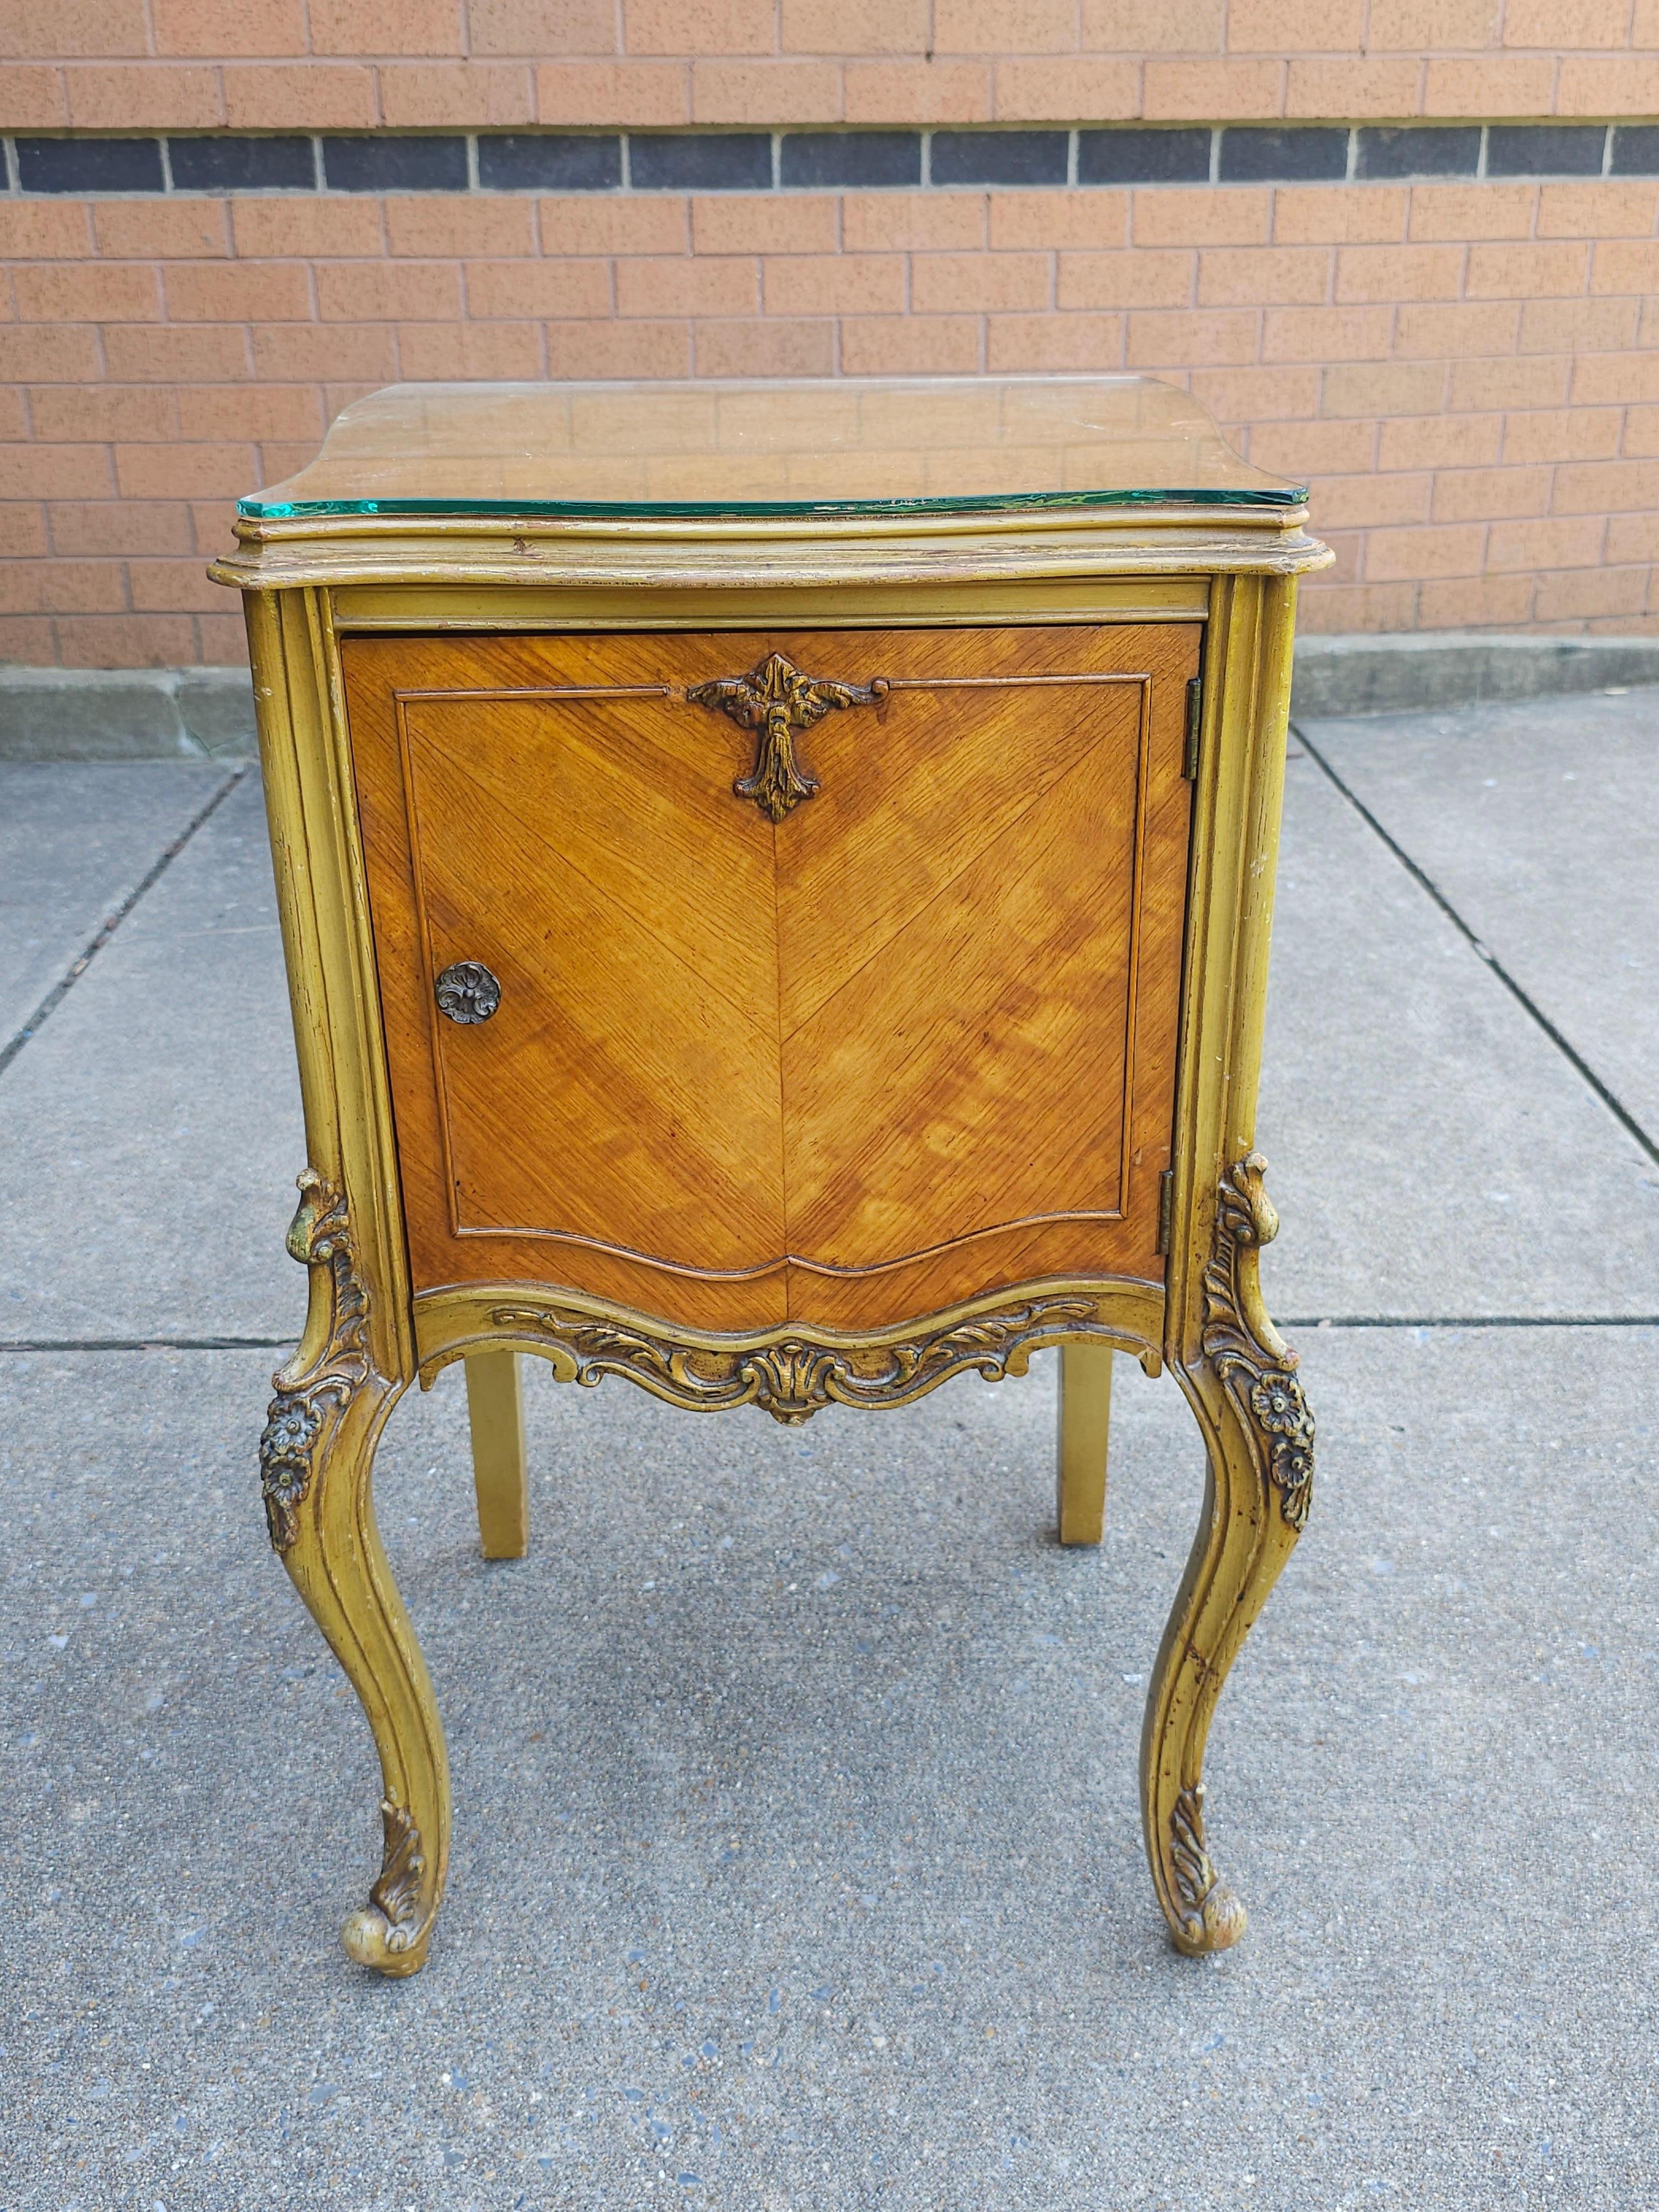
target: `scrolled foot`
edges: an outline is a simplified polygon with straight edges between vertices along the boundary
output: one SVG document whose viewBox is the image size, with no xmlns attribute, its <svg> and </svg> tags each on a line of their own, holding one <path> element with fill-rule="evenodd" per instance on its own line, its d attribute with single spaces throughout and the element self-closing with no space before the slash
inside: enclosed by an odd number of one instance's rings
<svg viewBox="0 0 1659 2212">
<path fill-rule="evenodd" d="M 379 1911 L 371 1906 L 360 1908 L 349 1916 L 342 1929 L 342 1944 L 347 1954 L 357 1964 L 390 1977 L 403 1978 L 418 1972 L 427 1960 L 428 1941 L 424 1938 L 406 1948 L 398 1948 L 400 1931 Z"/>
<path fill-rule="evenodd" d="M 412 1975 L 426 1962 L 433 1915 L 422 1910 L 425 1867 L 419 1832 L 410 1814 L 386 1799 L 380 1806 L 385 1837 L 382 1872 L 371 1890 L 369 1904 L 349 1915 L 342 1930 L 343 1947 L 356 1963 L 394 1978 Z"/>
<path fill-rule="evenodd" d="M 1174 1888 L 1180 1905 L 1179 1915 L 1171 1918 L 1170 1933 L 1176 1948 L 1188 1955 L 1201 1955 L 1229 1949 L 1241 1939 L 1248 1925 L 1244 1905 L 1220 1879 L 1206 1850 L 1203 1817 L 1204 1789 L 1201 1783 L 1179 1792 L 1170 1819 L 1170 1855 Z"/>
</svg>

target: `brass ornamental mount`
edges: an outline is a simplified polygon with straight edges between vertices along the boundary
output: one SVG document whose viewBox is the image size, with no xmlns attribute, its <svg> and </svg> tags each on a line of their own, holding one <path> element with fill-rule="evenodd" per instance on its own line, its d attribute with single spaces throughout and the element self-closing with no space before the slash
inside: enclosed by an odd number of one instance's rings
<svg viewBox="0 0 1659 2212">
<path fill-rule="evenodd" d="M 465 961 L 446 967 L 435 978 L 434 994 L 439 1010 L 451 1020 L 463 1025 L 473 1025 L 488 1020 L 498 1010 L 501 997 L 501 984 L 491 970 L 481 962 Z"/>
<path fill-rule="evenodd" d="M 795 757 L 793 731 L 811 727 L 832 709 L 881 702 L 890 687 L 879 677 L 866 686 L 811 678 L 781 653 L 773 653 L 744 676 L 712 680 L 687 688 L 686 700 L 725 714 L 741 726 L 760 731 L 754 769 L 732 784 L 733 794 L 753 801 L 776 824 L 797 805 L 817 794 L 820 786 Z"/>
</svg>

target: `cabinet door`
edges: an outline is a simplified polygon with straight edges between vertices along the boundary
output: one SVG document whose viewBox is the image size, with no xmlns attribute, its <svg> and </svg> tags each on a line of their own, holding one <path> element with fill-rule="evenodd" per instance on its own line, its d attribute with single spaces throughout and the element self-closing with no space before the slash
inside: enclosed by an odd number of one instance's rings
<svg viewBox="0 0 1659 2212">
<path fill-rule="evenodd" d="M 900 1319 L 999 1284 L 1073 1272 L 1162 1276 L 1157 1246 L 1158 1175 L 1168 1164 L 1191 787 L 1182 776 L 1187 679 L 1197 672 L 1199 635 L 1188 626 L 902 633 L 799 642 L 838 672 L 879 671 L 892 685 L 878 714 L 836 714 L 805 737 L 820 795 L 791 812 L 777 830 L 781 1023 L 791 1314 L 849 1328 Z"/>
<path fill-rule="evenodd" d="M 351 641 L 347 676 L 415 1281 L 553 1281 L 693 1325 L 742 1328 L 790 1317 L 868 1328 L 1008 1284 L 1060 1273 L 1158 1277 L 1158 1181 L 1169 1157 L 1190 802 L 1182 769 L 1187 678 L 1196 672 L 1200 631 L 1194 625 Z M 757 733 L 686 690 L 757 668 L 775 653 L 811 677 L 876 692 L 792 732 L 801 769 L 817 787 L 777 821 L 732 787 L 755 766 Z M 488 1023 L 458 1028 L 435 1012 L 434 977 L 465 958 L 486 963 L 501 982 L 501 1008 Z"/>
<path fill-rule="evenodd" d="M 722 1325 L 737 1310 L 763 1324 L 786 1314 L 772 824 L 731 794 L 752 748 L 736 727 L 662 698 L 659 639 L 351 641 L 343 652 L 415 1286 L 483 1279 L 538 1279 L 582 1288 L 688 1322 Z M 500 1009 L 485 1022 L 459 1026 L 437 1012 L 434 980 L 451 963 L 481 962 L 500 981 Z"/>
</svg>

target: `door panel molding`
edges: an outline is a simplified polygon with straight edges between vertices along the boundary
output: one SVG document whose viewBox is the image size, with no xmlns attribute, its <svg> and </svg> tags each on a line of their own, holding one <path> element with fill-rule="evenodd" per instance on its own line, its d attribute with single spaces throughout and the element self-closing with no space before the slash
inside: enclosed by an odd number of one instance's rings
<svg viewBox="0 0 1659 2212">
<path fill-rule="evenodd" d="M 1197 667 L 1198 624 L 942 631 L 357 638 L 343 641 L 416 1289 L 485 1278 L 558 1283 L 690 1324 L 874 1326 L 1033 1273 L 1157 1273 L 1155 1212 L 1172 1109 L 1188 785 L 1176 789 L 1186 678 Z M 690 694 L 774 653 L 805 670 L 878 671 L 858 715 L 815 715 L 805 764 L 825 791 L 773 823 L 731 786 L 750 769 L 754 738 Z M 548 909 L 526 891 L 520 913 L 489 914 L 491 866 L 541 890 L 538 847 L 579 916 L 586 1011 L 564 1036 L 493 1020 L 450 1035 L 430 1006 L 432 976 L 455 958 L 480 957 L 502 979 L 504 1013 L 534 990 L 539 1015 L 559 997 Z M 853 969 L 834 933 L 812 950 L 813 908 L 853 897 L 895 827 L 922 865 L 892 926 L 878 921 Z M 849 1247 L 831 1212 L 803 1237 L 802 1093 L 791 1061 L 828 1100 L 817 1145 L 866 1226 Z M 714 1052 L 723 1127 L 687 1131 L 673 1109 L 675 1054 Z M 935 1033 L 909 1076 L 877 1065 L 915 997 L 905 970 L 934 991 Z M 511 711 L 544 707 L 562 754 L 563 812 L 533 770 L 543 739 Z M 837 1048 L 873 1024 L 875 1061 L 839 1107 L 832 1097 Z M 1081 1201 L 999 1209 L 1031 1159 Z M 711 869 L 708 900 L 684 892 L 684 869 L 726 856 L 728 831 L 741 837 L 741 884 Z M 1153 1061 L 1140 1064 L 1149 921 L 1158 967 Z M 975 1127 L 1006 1131 L 1010 1101 L 1030 1109 L 1026 1135 L 984 1154 Z M 662 875 L 662 910 L 694 937 L 649 948 L 651 898 Z M 817 959 L 828 990 L 790 1019 L 784 1006 Z M 1102 695 L 1101 714 L 1034 705 L 1067 689 Z M 927 695 L 960 702 L 967 720 L 911 721 Z M 1000 908 L 1012 922 L 1001 943 L 975 944 L 973 924 Z M 615 1232 L 629 1213 L 642 1227 L 678 1221 L 673 1243 Z M 492 767 L 489 744 L 503 715 L 519 726 Z M 477 820 L 446 818 L 460 777 Z M 992 704 L 1033 694 L 1034 725 Z M 623 1060 L 599 1078 L 611 1019 Z M 499 1159 L 522 1197 L 488 1191 Z M 1105 887 L 1117 921 L 1099 912 L 1090 884 Z M 953 1122 L 944 1103 L 954 1086 L 969 1118 Z M 861 796 L 860 759 L 884 769 Z M 616 946 L 613 990 L 602 972 L 605 943 Z M 617 1084 L 608 1115 L 591 1080 Z M 1127 726 L 1105 700 L 1129 693 Z M 1019 791 L 1023 755 L 1038 787 Z M 778 1085 L 775 1112 L 754 1082 Z M 1103 1133 L 1112 1173 L 1098 1180 Z"/>
</svg>

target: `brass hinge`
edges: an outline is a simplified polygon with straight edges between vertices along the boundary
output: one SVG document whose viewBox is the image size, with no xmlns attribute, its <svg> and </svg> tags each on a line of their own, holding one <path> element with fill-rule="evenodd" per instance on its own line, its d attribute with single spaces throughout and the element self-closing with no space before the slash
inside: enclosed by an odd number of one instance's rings
<svg viewBox="0 0 1659 2212">
<path fill-rule="evenodd" d="M 1173 1169 L 1163 1170 L 1160 1176 L 1156 1250 L 1159 1255 L 1166 1255 L 1170 1253 L 1172 1232 L 1175 1176 Z"/>
<path fill-rule="evenodd" d="M 1201 726 L 1203 708 L 1203 678 L 1195 676 L 1188 683 L 1185 733 L 1182 772 L 1187 780 L 1196 781 L 1199 772 Z"/>
</svg>

